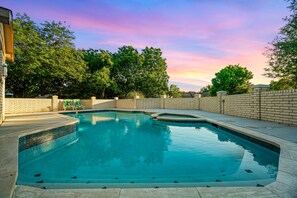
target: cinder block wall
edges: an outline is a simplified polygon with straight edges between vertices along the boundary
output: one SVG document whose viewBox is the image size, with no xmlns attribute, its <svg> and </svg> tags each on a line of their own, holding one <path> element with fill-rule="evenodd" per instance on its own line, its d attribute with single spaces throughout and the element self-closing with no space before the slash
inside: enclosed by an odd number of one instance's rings
<svg viewBox="0 0 297 198">
<path fill-rule="evenodd" d="M 266 91 L 260 86 L 251 93 L 235 95 L 224 95 L 222 91 L 217 97 L 206 97 L 202 98 L 198 97 L 192 98 L 166 98 L 124 99 L 98 100 L 94 97 L 86 100 L 80 100 L 86 109 L 105 109 L 112 108 L 153 109 L 157 108 L 166 109 L 195 109 L 217 113 L 254 119 L 270 121 L 284 124 L 297 125 L 297 90 L 281 91 Z M 52 105 L 59 106 L 59 110 L 62 110 L 62 100 L 59 100 L 58 104 L 53 104 L 53 99 L 35 99 L 13 98 L 5 98 L 5 109 L 6 113 L 26 113 L 48 111 L 53 111 Z"/>
<path fill-rule="evenodd" d="M 63 110 L 63 99 L 58 99 L 58 110 Z"/>
<path fill-rule="evenodd" d="M 297 90 L 286 90 L 282 91 L 253 91 L 253 93 L 236 95 L 222 96 L 222 102 L 223 114 L 261 120 L 270 121 L 283 124 L 297 125 Z"/>
<path fill-rule="evenodd" d="M 5 79 L 2 74 L 1 69 L 0 71 L 0 123 L 1 125 L 5 118 L 5 99 L 4 101 L 5 95 Z M 3 45 L 3 41 L 2 41 L 4 37 L 3 29 L 3 25 L 4 24 L 0 23 L 0 45 L 2 45 Z M 5 63 L 4 54 L 3 50 L 1 50 L 0 51 L 0 65 L 3 65 Z M 3 47 L 1 46 L 1 49 L 3 49 Z"/>
<path fill-rule="evenodd" d="M 27 113 L 40 112 L 46 112 L 51 111 L 51 99 L 43 99 L 23 98 L 6 98 L 5 101 L 6 105 L 5 106 L 5 112 L 8 114 Z"/>
<path fill-rule="evenodd" d="M 1 125 L 5 118 L 5 77 L 3 77 L 1 70 L 0 72 L 0 123 Z M 0 64 L 3 65 L 4 63 L 4 55 L 0 49 Z"/>
<path fill-rule="evenodd" d="M 0 71 L 0 76 L 1 74 L 0 79 L 1 77 L 0 82 L 0 126 L 2 123 L 5 119 L 5 79 L 2 75 Z"/>
<path fill-rule="evenodd" d="M 92 109 L 92 101 L 89 99 L 84 99 L 80 100 L 81 104 L 85 106 L 86 109 Z"/>
<path fill-rule="evenodd" d="M 216 97 L 202 97 L 204 98 L 200 98 L 200 110 L 205 111 L 217 113 L 219 113 L 219 109 L 218 98 Z"/>
<path fill-rule="evenodd" d="M 136 108 L 135 99 L 120 99 L 116 101 L 116 108 Z"/>
<path fill-rule="evenodd" d="M 140 109 L 157 109 L 161 108 L 161 106 L 160 102 L 161 102 L 160 98 L 144 98 L 140 99 L 136 99 L 136 107 Z"/>
<path fill-rule="evenodd" d="M 96 99 L 92 105 L 92 109 L 104 109 L 111 108 L 115 108 L 115 100 L 101 99 L 103 100 L 99 99 Z"/>
<path fill-rule="evenodd" d="M 286 90 L 284 91 L 272 91 L 262 92 L 261 95 L 261 112 L 260 116 L 261 120 L 265 120 L 274 122 L 297 125 L 297 90 Z"/>
<path fill-rule="evenodd" d="M 253 99 L 253 94 L 249 93 L 251 94 L 246 94 L 232 95 L 222 96 L 222 113 L 225 114 L 229 115 L 242 117 L 249 118 L 253 118 L 254 111 L 255 105 Z"/>
<path fill-rule="evenodd" d="M 165 109 L 197 109 L 198 107 L 198 105 L 196 101 L 196 98 L 167 98 L 163 99 L 165 100 Z"/>
</svg>

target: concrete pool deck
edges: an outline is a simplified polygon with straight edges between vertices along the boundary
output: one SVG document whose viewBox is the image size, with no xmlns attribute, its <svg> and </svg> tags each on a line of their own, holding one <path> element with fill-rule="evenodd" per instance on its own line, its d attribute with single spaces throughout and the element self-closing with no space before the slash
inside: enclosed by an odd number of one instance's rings
<svg viewBox="0 0 297 198">
<path fill-rule="evenodd" d="M 194 110 L 145 109 L 122 109 L 125 111 L 142 111 L 152 113 L 157 113 L 161 112 L 168 113 L 193 115 L 205 118 L 207 121 L 216 123 L 220 125 L 264 141 L 269 142 L 280 147 L 280 152 L 279 171 L 276 181 L 264 187 L 216 187 L 204 188 L 200 187 L 190 188 L 160 188 L 156 189 L 150 188 L 131 188 L 121 189 L 117 188 L 111 189 L 43 189 L 25 186 L 16 186 L 17 172 L 18 138 L 25 135 L 36 133 L 46 130 L 76 123 L 76 119 L 56 113 L 45 113 L 21 115 L 13 115 L 7 116 L 5 121 L 0 128 L 0 154 L 1 158 L 0 165 L 0 197 L 71 197 L 114 197 L 118 198 L 131 197 L 195 197 L 199 198 L 210 197 L 297 197 L 297 127 L 288 126 L 269 122 L 248 119 Z M 116 111 L 121 109 L 112 109 Z"/>
</svg>

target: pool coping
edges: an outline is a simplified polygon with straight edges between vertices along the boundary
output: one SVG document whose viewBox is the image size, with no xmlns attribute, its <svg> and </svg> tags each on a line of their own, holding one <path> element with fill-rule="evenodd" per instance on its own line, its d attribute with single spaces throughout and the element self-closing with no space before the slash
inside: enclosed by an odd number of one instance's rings
<svg viewBox="0 0 297 198">
<path fill-rule="evenodd" d="M 297 193 L 297 143 L 268 135 L 248 129 L 210 118 L 204 117 L 207 122 L 214 123 L 218 125 L 245 135 L 276 146 L 280 148 L 279 170 L 276 181 L 262 188 L 261 192 L 265 190 L 266 193 L 271 193 L 276 196 L 287 197 L 294 197 Z M 53 114 L 61 117 L 66 116 L 68 119 L 67 124 L 58 124 L 54 126 L 50 126 L 35 130 L 29 131 L 19 130 L 17 134 L 9 135 L 0 136 L 1 143 L 5 138 L 10 140 L 6 145 L 8 147 L 18 146 L 18 139 L 19 137 L 40 132 L 46 130 L 48 130 L 63 126 L 77 124 L 78 120 L 62 114 Z M 0 197 L 12 197 L 14 193 L 17 176 L 17 159 L 12 160 L 15 163 L 12 168 L 7 170 L 11 176 L 1 174 L 2 179 L 6 180 L 5 187 L 0 187 Z M 106 110 L 132 112 L 141 112 L 149 114 L 157 113 L 156 111 L 148 109 L 104 109 Z M 201 197 L 203 193 L 215 193 L 217 188 L 216 187 L 208 188 L 203 188 L 199 187 L 195 188 L 198 192 L 199 197 Z M 31 189 L 31 191 L 41 192 L 45 193 L 47 191 L 53 192 L 54 191 L 61 192 L 61 190 L 52 190 L 33 188 L 35 187 L 30 188 L 21 186 L 17 186 L 18 192 L 21 192 L 22 189 Z M 133 191 L 138 192 L 147 192 L 148 188 L 140 189 L 120 189 L 120 192 L 124 192 L 128 193 Z M 252 193 L 259 191 L 259 187 L 241 187 Z M 230 188 L 222 187 L 218 187 L 220 192 L 228 190 L 233 191 L 235 187 Z M 68 189 L 68 191 L 86 191 L 86 189 Z M 189 115 L 197 117 L 197 114 L 180 113 L 184 115 Z M 89 110 L 85 111 L 78 111 L 81 112 L 88 112 L 101 111 L 99 110 Z M 12 140 L 17 142 L 17 144 L 8 144 Z M 17 158 L 17 153 L 11 153 L 13 154 L 12 158 Z M 5 147 L 5 145 L 1 145 L 0 155 L 3 151 L 1 147 Z M 174 190 L 169 190 L 172 188 L 167 188 L 167 191 L 176 191 Z M 12 149 L 14 152 L 18 150 L 14 148 Z M 194 189 L 192 188 L 182 188 L 185 189 Z M 60 113 L 66 113 L 65 111 Z M 102 191 L 99 188 L 98 191 Z M 45 113 L 39 115 L 41 116 Z M 201 119 L 201 117 L 196 119 Z"/>
<path fill-rule="evenodd" d="M 57 116 L 58 120 L 64 118 L 66 121 L 60 124 L 56 124 L 49 126 L 44 126 L 41 128 L 37 126 L 35 130 L 21 129 L 15 133 L 0 136 L 0 155 L 4 157 L 2 162 L 1 160 L 0 182 L 1 186 L 0 187 L 0 197 L 13 197 L 14 193 L 15 186 L 18 174 L 17 173 L 18 162 L 19 140 L 21 137 L 38 133 L 51 130 L 58 128 L 65 127 L 78 124 L 78 119 L 67 116 L 57 113 L 51 115 Z M 13 164 L 7 167 L 7 164 L 4 164 L 5 159 L 10 160 Z M 41 114 L 36 114 L 41 116 L 46 115 L 43 113 Z M 3 151 L 2 147 L 5 147 L 4 153 Z M 9 152 L 13 150 L 13 153 Z M 17 115 L 20 116 L 22 115 Z"/>
</svg>

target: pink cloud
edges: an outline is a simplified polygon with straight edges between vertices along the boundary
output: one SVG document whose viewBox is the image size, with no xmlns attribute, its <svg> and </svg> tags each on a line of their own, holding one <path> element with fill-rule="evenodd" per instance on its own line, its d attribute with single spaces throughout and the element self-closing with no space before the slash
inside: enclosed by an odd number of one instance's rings
<svg viewBox="0 0 297 198">
<path fill-rule="evenodd" d="M 115 49 L 124 45 L 131 45 L 139 49 L 149 46 L 161 48 L 167 61 L 170 80 L 195 85 L 205 85 L 204 81 L 209 82 L 220 69 L 230 64 L 240 64 L 246 67 L 254 73 L 253 83 L 267 83 L 271 80 L 262 76 L 267 59 L 262 55 L 268 42 L 272 40 L 282 22 L 283 12 L 276 13 L 266 9 L 272 2 L 249 4 L 250 8 L 245 8 L 245 3 L 235 3 L 230 1 L 214 3 L 206 1 L 196 1 L 190 8 L 187 4 L 176 1 L 176 5 L 162 2 L 150 9 L 134 10 L 129 6 L 123 7 L 108 2 L 92 0 L 87 3 L 77 1 L 65 3 L 64 7 L 56 3 L 37 2 L 28 0 L 28 2 L 14 3 L 10 3 L 19 8 L 14 11 L 27 12 L 33 19 L 46 20 L 67 21 L 75 31 L 90 32 L 94 35 L 99 34 L 98 38 L 94 36 L 95 40 L 86 39 L 84 47 L 90 45 L 100 48 Z"/>
<path fill-rule="evenodd" d="M 168 72 L 170 76 L 170 81 L 179 81 L 187 79 L 187 82 L 191 82 L 200 85 L 205 86 L 205 83 L 191 81 L 191 79 L 199 79 L 208 82 L 215 77 L 215 73 L 220 71 L 221 69 L 230 64 L 239 64 L 242 66 L 247 67 L 247 69 L 253 72 L 254 76 L 251 82 L 255 84 L 264 83 L 269 83 L 271 80 L 263 76 L 264 71 L 264 67 L 266 67 L 266 59 L 261 50 L 260 51 L 254 50 L 250 50 L 236 56 L 223 58 L 213 58 L 209 56 L 204 56 L 200 54 L 194 54 L 174 52 L 170 52 L 165 55 L 169 61 L 168 62 Z"/>
<path fill-rule="evenodd" d="M 98 31 L 98 33 L 113 34 L 129 34 L 153 36 L 186 36 L 195 35 L 200 39 L 206 39 L 220 31 L 236 27 L 243 23 L 242 18 L 237 18 L 231 15 L 219 13 L 213 14 L 212 18 L 217 19 L 207 23 L 203 20 L 198 20 L 187 15 L 187 13 L 180 13 L 178 17 L 169 15 L 164 16 L 163 14 L 157 13 L 150 13 L 148 12 L 144 14 L 137 13 L 137 17 L 135 17 L 135 13 L 120 9 L 116 7 L 105 7 L 95 6 L 91 9 L 89 8 L 81 7 L 80 10 L 67 10 L 57 7 L 54 8 L 50 6 L 46 7 L 37 3 L 30 5 L 30 15 L 38 18 L 42 18 L 48 20 L 65 20 L 73 27 L 80 29 L 86 29 L 92 31 Z M 24 12 L 27 9 L 22 9 L 18 11 Z"/>
</svg>

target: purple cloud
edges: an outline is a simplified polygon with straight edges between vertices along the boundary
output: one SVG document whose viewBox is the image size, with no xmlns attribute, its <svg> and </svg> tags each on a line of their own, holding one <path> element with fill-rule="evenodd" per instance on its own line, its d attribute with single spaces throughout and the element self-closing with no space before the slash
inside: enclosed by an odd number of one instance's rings
<svg viewBox="0 0 297 198">
<path fill-rule="evenodd" d="M 170 76 L 170 81 L 180 85 L 186 90 L 205 86 L 218 71 L 228 64 L 240 64 L 246 67 L 254 73 L 253 83 L 267 83 L 271 80 L 261 76 L 264 72 L 263 68 L 266 67 L 266 58 L 262 55 L 268 45 L 283 24 L 282 18 L 289 14 L 286 8 L 287 3 L 283 1 L 260 0 L 256 1 L 238 0 L 239 1 L 229 0 L 220 1 L 214 0 L 189 1 L 169 0 L 160 1 L 152 0 L 147 1 L 137 0 L 129 0 L 125 1 L 117 0 L 106 1 L 102 0 L 73 1 L 67 0 L 36 1 L 32 0 L 23 1 L 10 0 L 3 0 L 3 6 L 12 9 L 14 14 L 26 12 L 33 20 L 40 22 L 47 20 L 65 21 L 70 25 L 76 36 L 76 47 L 81 48 L 99 48 L 114 51 L 119 47 L 125 45 L 132 45 L 139 49 L 149 46 L 161 47 L 168 64 L 168 72 Z"/>
</svg>

